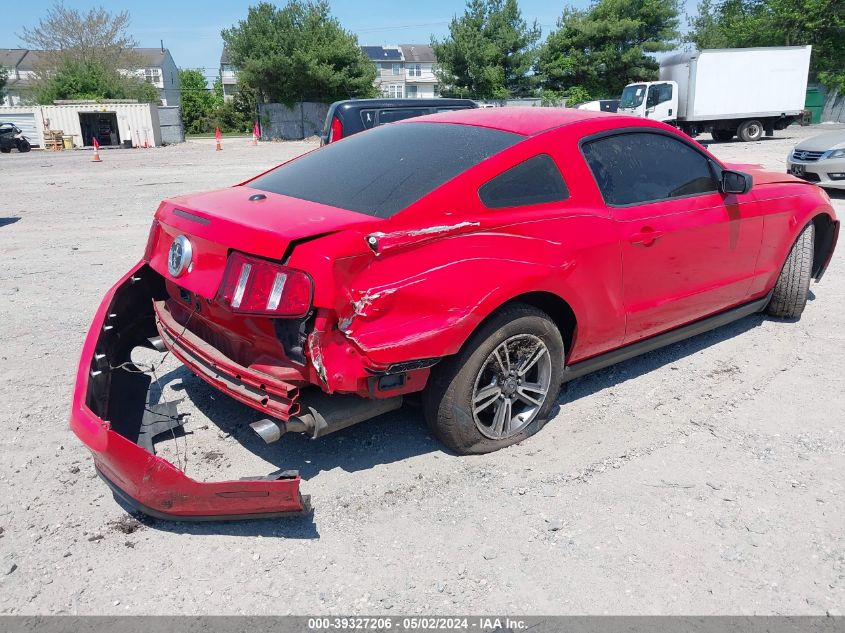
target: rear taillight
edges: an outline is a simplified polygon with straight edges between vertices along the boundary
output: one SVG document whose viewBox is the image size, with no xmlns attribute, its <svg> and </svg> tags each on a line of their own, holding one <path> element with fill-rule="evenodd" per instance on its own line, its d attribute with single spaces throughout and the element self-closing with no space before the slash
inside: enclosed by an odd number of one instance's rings
<svg viewBox="0 0 845 633">
<path fill-rule="evenodd" d="M 329 140 L 330 143 L 343 139 L 343 126 L 338 116 L 334 116 L 332 120 L 330 133 Z"/>
<path fill-rule="evenodd" d="M 155 218 L 152 222 L 149 232 L 144 254 L 144 261 L 149 262 L 152 256 L 158 238 L 159 230 L 159 222 Z"/>
<path fill-rule="evenodd" d="M 306 315 L 311 306 L 313 286 L 310 276 L 303 272 L 276 263 L 234 252 L 229 257 L 217 299 L 236 312 L 284 317 L 301 317 Z"/>
</svg>

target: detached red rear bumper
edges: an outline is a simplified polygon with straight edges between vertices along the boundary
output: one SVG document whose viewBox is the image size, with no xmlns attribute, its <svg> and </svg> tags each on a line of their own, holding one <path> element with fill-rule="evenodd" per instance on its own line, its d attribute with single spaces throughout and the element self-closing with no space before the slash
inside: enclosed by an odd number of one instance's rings
<svg viewBox="0 0 845 633">
<path fill-rule="evenodd" d="M 147 333 L 156 331 L 152 308 L 157 285 L 156 273 L 140 262 L 105 295 L 87 335 L 79 365 L 70 418 L 70 427 L 92 452 L 97 470 L 119 498 L 144 513 L 155 517 L 176 520 L 220 520 L 266 518 L 310 511 L 309 499 L 299 493 L 300 477 L 293 472 L 275 473 L 263 478 L 217 482 L 198 482 L 188 477 L 171 463 L 149 452 L 130 439 L 132 424 L 123 419 L 117 421 L 118 416 L 127 417 L 121 409 L 119 381 L 113 380 L 111 367 L 127 361 L 131 349 L 146 340 Z"/>
</svg>

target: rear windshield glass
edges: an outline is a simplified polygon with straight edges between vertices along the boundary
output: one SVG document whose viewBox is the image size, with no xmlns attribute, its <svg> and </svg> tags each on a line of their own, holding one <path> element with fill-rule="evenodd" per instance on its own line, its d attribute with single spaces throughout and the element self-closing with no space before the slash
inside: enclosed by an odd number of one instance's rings
<svg viewBox="0 0 845 633">
<path fill-rule="evenodd" d="M 475 126 L 438 123 L 410 123 L 388 125 L 357 134 L 305 155 L 247 183 L 253 188 L 384 218 L 392 216 L 466 170 L 522 140 L 522 135 Z"/>
</svg>

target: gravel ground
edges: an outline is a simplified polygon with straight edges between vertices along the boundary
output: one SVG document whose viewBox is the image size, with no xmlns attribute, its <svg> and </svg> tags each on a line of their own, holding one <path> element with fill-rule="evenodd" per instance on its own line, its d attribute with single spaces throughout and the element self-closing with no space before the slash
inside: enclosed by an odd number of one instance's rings
<svg viewBox="0 0 845 633">
<path fill-rule="evenodd" d="M 124 513 L 95 475 L 88 452 L 71 434 L 66 423 L 79 348 L 103 292 L 141 255 L 154 209 L 162 197 L 235 183 L 316 145 L 312 142 L 266 143 L 256 148 L 241 140 L 224 140 L 224 152 L 214 153 L 212 140 L 159 149 L 103 151 L 103 164 L 91 164 L 89 151 L 0 156 L 4 194 L 0 214 L 0 319 L 4 325 L 0 353 L 0 613 L 147 614 L 423 613 L 798 614 L 841 613 L 845 604 L 845 394 L 845 268 L 839 252 L 799 322 L 787 323 L 756 316 L 571 383 L 561 396 L 559 413 L 543 432 L 518 446 L 482 457 L 448 455 L 426 432 L 420 411 L 411 407 L 314 442 L 295 435 L 266 447 L 241 430 L 253 412 L 217 393 L 174 364 L 161 379 L 191 414 L 186 438 L 159 445 L 164 456 L 186 460 L 189 475 L 203 479 L 263 474 L 277 467 L 300 469 L 316 509 L 312 517 L 230 524 L 143 523 Z M 788 130 L 759 143 L 715 143 L 710 147 L 721 158 L 783 170 L 788 149 L 799 139 L 833 127 Z M 834 204 L 845 217 L 845 195 L 837 193 Z"/>
</svg>

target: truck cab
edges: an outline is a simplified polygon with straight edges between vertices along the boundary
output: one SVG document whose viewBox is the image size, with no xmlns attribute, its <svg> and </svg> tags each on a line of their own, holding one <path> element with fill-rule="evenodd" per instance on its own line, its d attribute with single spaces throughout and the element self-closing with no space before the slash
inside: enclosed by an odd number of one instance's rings
<svg viewBox="0 0 845 633">
<path fill-rule="evenodd" d="M 678 107 L 678 84 L 673 81 L 659 81 L 655 82 L 640 82 L 627 85 L 623 90 L 618 108 L 618 112 L 664 122 L 673 122 L 677 119 Z"/>
</svg>

